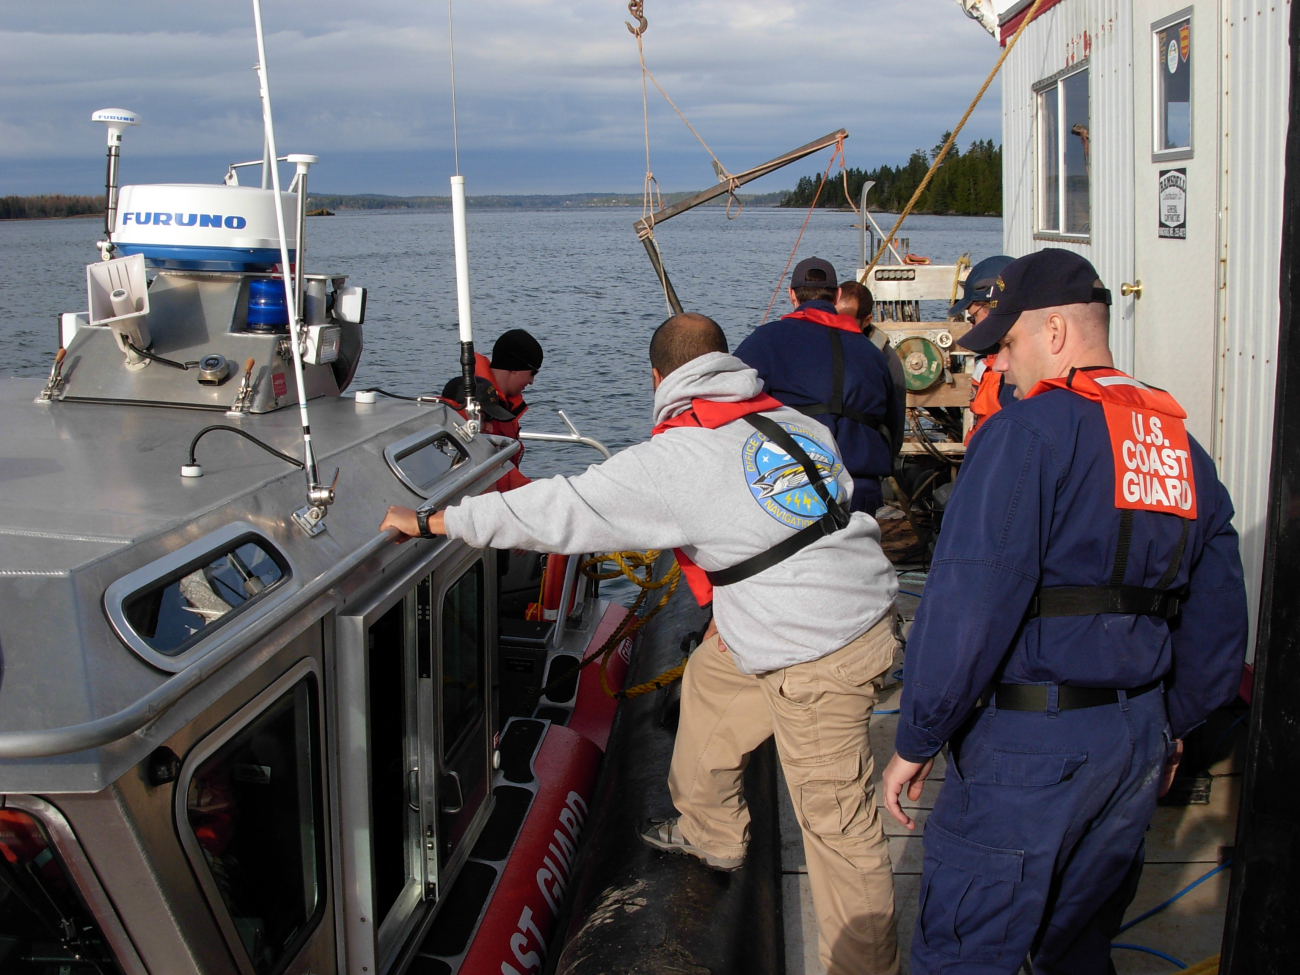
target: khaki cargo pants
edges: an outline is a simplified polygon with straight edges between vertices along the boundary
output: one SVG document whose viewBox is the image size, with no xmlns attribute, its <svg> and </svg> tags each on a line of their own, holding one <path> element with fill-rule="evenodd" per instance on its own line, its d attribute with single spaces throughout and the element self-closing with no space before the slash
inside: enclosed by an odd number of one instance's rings
<svg viewBox="0 0 1300 975">
<path fill-rule="evenodd" d="M 862 636 L 822 659 L 759 675 L 744 675 L 714 636 L 691 655 L 683 679 L 680 719 L 668 783 L 683 836 L 692 844 L 722 858 L 744 857 L 749 836 L 749 814 L 742 792 L 742 775 L 750 753 L 773 734 L 802 834 L 811 891 L 819 923 L 819 955 L 829 975 L 894 975 L 899 969 L 891 864 L 873 789 L 868 722 L 879 692 L 874 680 L 891 666 L 896 648 L 890 615 Z"/>
</svg>

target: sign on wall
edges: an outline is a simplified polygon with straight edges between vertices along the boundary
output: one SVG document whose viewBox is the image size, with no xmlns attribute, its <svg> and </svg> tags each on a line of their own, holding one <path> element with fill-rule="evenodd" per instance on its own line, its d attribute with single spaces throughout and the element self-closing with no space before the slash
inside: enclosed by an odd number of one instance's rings
<svg viewBox="0 0 1300 975">
<path fill-rule="evenodd" d="M 1158 234 L 1159 238 L 1186 239 L 1187 187 L 1186 168 L 1159 171 L 1158 198 L 1159 217 L 1158 224 Z"/>
</svg>

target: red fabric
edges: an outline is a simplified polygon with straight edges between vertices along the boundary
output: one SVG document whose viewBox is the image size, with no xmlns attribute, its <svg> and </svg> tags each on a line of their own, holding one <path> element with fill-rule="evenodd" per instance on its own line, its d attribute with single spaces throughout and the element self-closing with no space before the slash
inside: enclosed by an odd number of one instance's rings
<svg viewBox="0 0 1300 975">
<path fill-rule="evenodd" d="M 1253 664 L 1248 663 L 1244 665 L 1242 677 L 1239 689 L 1239 696 L 1246 704 L 1252 704 L 1254 676 L 1254 671 Z"/>
<path fill-rule="evenodd" d="M 811 308 L 804 308 L 793 312 L 783 317 L 812 322 L 833 328 L 857 334 L 862 334 L 862 329 L 857 319 L 847 315 L 835 314 Z"/>
<path fill-rule="evenodd" d="M 763 393 L 750 399 L 736 402 L 725 402 L 693 398 L 690 409 L 656 425 L 652 432 L 652 436 L 673 428 L 688 427 L 715 429 L 753 413 L 785 408 L 782 403 L 769 395 Z"/>
<path fill-rule="evenodd" d="M 972 397 L 970 409 L 976 420 L 964 441 L 968 444 L 970 439 L 986 420 L 1001 409 L 1000 394 L 1002 382 L 1002 376 L 993 372 L 991 368 L 986 368 L 979 381 L 972 383 Z"/>
<path fill-rule="evenodd" d="M 1168 392 L 1144 385 L 1113 368 L 1073 370 L 1069 377 L 1041 381 L 1029 392 L 1030 397 L 1055 389 L 1066 389 L 1102 405 L 1112 444 L 1115 468 L 1115 506 L 1120 509 L 1146 510 L 1195 520 L 1197 511 L 1195 486 L 1190 462 L 1189 441 L 1183 422 L 1187 414 Z"/>
<path fill-rule="evenodd" d="M 715 429 L 753 413 L 782 409 L 783 403 L 764 393 L 747 400 L 735 402 L 724 402 L 700 399 L 693 399 L 690 409 L 655 426 L 652 436 L 674 428 L 689 427 Z M 706 606 L 713 601 L 713 587 L 705 571 L 697 566 L 679 549 L 675 549 L 674 554 L 691 591 L 701 606 Z M 828 318 L 847 318 L 852 321 L 848 316 L 833 316 L 819 312 L 813 312 Z"/>
<path fill-rule="evenodd" d="M 521 395 L 506 397 L 497 384 L 490 365 L 490 359 L 480 353 L 475 353 L 475 375 L 491 383 L 501 402 L 517 415 L 513 420 L 505 421 L 482 417 L 482 432 L 519 440 L 520 418 L 528 408 Z M 515 456 L 512 467 L 494 484 L 492 489 L 503 493 L 531 483 L 530 479 L 517 470 L 525 449 L 521 441 L 519 451 Z M 459 412 L 465 415 L 456 404 L 443 400 Z"/>
</svg>

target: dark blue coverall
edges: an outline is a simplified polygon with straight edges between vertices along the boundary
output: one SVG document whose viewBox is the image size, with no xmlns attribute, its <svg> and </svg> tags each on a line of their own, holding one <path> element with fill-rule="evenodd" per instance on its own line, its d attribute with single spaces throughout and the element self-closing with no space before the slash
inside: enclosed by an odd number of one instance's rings
<svg viewBox="0 0 1300 975">
<path fill-rule="evenodd" d="M 737 347 L 734 354 L 758 372 L 768 394 L 792 407 L 830 402 L 832 390 L 830 327 L 801 319 L 783 318 L 760 326 Z M 836 330 L 841 339 L 845 361 L 843 404 L 901 433 L 905 404 L 898 399 L 885 355 L 866 335 Z M 876 429 L 843 416 L 824 414 L 813 417 L 832 431 L 854 484 L 850 509 L 874 514 L 884 502 L 879 479 L 891 475 L 893 451 L 887 437 Z M 837 314 L 832 302 L 816 300 L 801 304 L 795 311 L 808 309 Z"/>
<path fill-rule="evenodd" d="M 1120 513 L 1114 506 L 1114 461 L 1101 405 L 1067 390 L 1055 390 L 1009 405 L 991 417 L 972 440 L 949 505 L 907 650 L 896 749 L 908 761 L 923 762 L 950 742 L 948 772 L 925 829 L 921 902 L 911 950 L 915 975 L 1011 975 L 1032 952 L 1036 975 L 1107 973 L 1111 939 L 1134 892 L 1125 875 L 1140 869 L 1144 840 L 1171 745 L 1235 697 L 1243 668 L 1248 611 L 1231 502 L 1206 452 L 1190 440 L 1198 509 L 1172 589 L 1188 587 L 1179 619 L 1108 615 L 1024 619 L 1037 587 L 1109 585 L 1118 542 Z M 977 704 L 993 682 L 1135 689 L 1161 677 L 1165 687 L 1109 705 L 1061 711 L 1050 688 L 1047 711 L 1013 711 Z M 1184 518 L 1136 510 L 1124 585 L 1155 587 L 1172 560 Z"/>
</svg>

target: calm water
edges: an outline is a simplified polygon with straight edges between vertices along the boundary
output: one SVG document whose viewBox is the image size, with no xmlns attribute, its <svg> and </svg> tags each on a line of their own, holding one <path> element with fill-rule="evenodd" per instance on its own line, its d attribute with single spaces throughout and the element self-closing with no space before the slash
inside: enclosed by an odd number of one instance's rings
<svg viewBox="0 0 1300 975">
<path fill-rule="evenodd" d="M 613 208 L 514 212 L 499 210 L 470 211 L 469 232 L 474 320 L 477 346 L 486 353 L 497 335 L 509 327 L 525 327 L 543 343 L 547 359 L 535 385 L 526 395 L 532 405 L 525 428 L 563 432 L 556 410 L 563 407 L 582 431 L 618 450 L 648 435 L 651 406 L 647 345 L 650 332 L 667 314 L 661 291 L 631 225 L 640 212 Z M 349 214 L 309 220 L 306 252 L 309 271 L 341 272 L 369 290 L 364 356 L 353 388 L 374 385 L 409 394 L 436 391 L 459 369 L 450 214 L 396 211 Z M 657 232 L 666 266 L 685 307 L 715 317 L 734 346 L 759 322 L 803 220 L 804 212 L 750 207 L 738 220 L 727 221 L 720 209 L 705 208 L 678 217 Z M 84 264 L 98 258 L 92 245 L 102 231 L 101 220 L 0 221 L 0 340 L 8 354 L 0 375 L 45 375 L 57 342 L 57 313 L 86 307 Z M 1001 219 L 915 217 L 902 230 L 915 252 L 948 263 L 967 251 L 977 260 L 1001 250 Z M 859 235 L 851 213 L 816 212 L 805 233 L 797 257 L 816 254 L 832 261 L 843 276 L 858 264 Z M 524 470 L 532 475 L 574 471 L 596 456 L 582 448 L 532 445 Z"/>
</svg>

